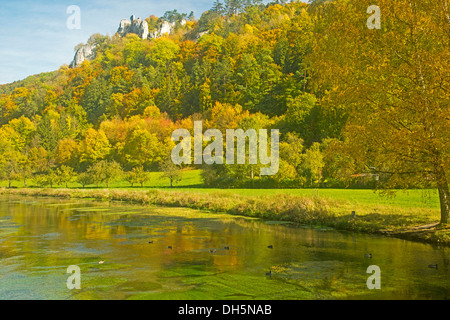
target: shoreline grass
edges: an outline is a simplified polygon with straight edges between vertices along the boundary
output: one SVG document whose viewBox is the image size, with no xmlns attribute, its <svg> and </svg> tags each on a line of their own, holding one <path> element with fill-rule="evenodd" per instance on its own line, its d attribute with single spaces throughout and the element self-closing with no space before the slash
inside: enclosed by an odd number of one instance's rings
<svg viewBox="0 0 450 320">
<path fill-rule="evenodd" d="M 157 189 L 135 190 L 115 188 L 111 189 L 66 189 L 32 188 L 10 189 L 0 188 L 0 194 L 42 197 L 81 198 L 86 198 L 111 201 L 122 201 L 135 203 L 141 205 L 154 205 L 170 207 L 181 207 L 253 217 L 268 220 L 287 221 L 312 226 L 323 226 L 342 230 L 386 235 L 434 244 L 450 245 L 450 228 L 437 225 L 439 218 L 439 210 L 432 208 L 416 208 L 397 206 L 386 204 L 359 204 L 355 206 L 354 202 L 322 196 L 311 196 L 294 194 L 280 193 L 269 196 L 263 194 L 255 195 L 238 194 L 229 190 L 207 189 L 197 192 L 187 189 L 165 190 Z M 354 209 L 357 213 L 355 217 L 350 214 Z"/>
</svg>

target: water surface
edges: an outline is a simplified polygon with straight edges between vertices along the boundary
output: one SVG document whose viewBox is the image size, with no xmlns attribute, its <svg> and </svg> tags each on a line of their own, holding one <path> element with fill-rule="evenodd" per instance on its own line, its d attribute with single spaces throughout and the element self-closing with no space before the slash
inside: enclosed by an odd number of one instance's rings
<svg viewBox="0 0 450 320">
<path fill-rule="evenodd" d="M 433 246 L 399 239 L 312 228 L 181 208 L 144 207 L 126 204 L 85 200 L 66 200 L 9 196 L 1 196 L 0 201 L 0 299 L 450 299 L 450 283 L 449 248 Z M 81 289 L 68 290 L 66 283 L 69 276 L 66 272 L 69 265 L 78 265 L 81 271 Z M 381 271 L 381 289 L 368 290 L 366 282 L 370 275 L 366 271 L 369 265 L 378 265 Z M 430 264 L 437 264 L 438 268 L 429 268 Z M 370 252 L 373 258 L 365 257 Z M 272 276 L 265 275 L 271 270 Z"/>
</svg>

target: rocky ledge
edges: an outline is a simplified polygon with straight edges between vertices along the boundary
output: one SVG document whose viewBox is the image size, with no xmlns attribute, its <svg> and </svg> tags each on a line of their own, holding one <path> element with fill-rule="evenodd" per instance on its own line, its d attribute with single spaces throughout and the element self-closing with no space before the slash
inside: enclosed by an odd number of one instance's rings
<svg viewBox="0 0 450 320">
<path fill-rule="evenodd" d="M 117 32 L 121 37 L 131 33 L 136 34 L 142 39 L 152 39 L 161 37 L 165 34 L 170 34 L 175 30 L 176 23 L 171 23 L 167 21 L 163 21 L 159 27 L 153 32 L 149 34 L 149 30 L 147 21 L 140 18 L 136 18 L 135 15 L 131 15 L 130 20 L 124 19 L 121 20 Z M 79 66 L 86 60 L 90 61 L 94 59 L 96 55 L 95 50 L 95 45 L 86 44 L 88 45 L 84 45 L 76 51 L 74 58 L 70 65 L 71 68 L 75 68 Z M 185 25 L 187 20 L 182 20 L 180 25 Z"/>
</svg>

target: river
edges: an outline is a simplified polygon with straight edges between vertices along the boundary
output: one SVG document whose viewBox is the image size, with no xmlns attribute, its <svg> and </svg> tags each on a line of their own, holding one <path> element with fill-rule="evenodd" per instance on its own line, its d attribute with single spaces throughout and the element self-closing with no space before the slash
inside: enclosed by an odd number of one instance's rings
<svg viewBox="0 0 450 320">
<path fill-rule="evenodd" d="M 295 299 L 450 299 L 450 249 L 393 238 L 298 226 L 292 224 L 179 208 L 146 207 L 121 203 L 86 200 L 0 196 L 0 299 L 180 299 L 260 299 L 264 300 Z M 66 272 L 69 266 L 78 266 L 80 289 L 68 289 L 68 279 L 74 274 Z M 367 272 L 369 266 L 378 266 L 380 289 L 369 289 L 367 283 L 372 274 Z"/>
</svg>

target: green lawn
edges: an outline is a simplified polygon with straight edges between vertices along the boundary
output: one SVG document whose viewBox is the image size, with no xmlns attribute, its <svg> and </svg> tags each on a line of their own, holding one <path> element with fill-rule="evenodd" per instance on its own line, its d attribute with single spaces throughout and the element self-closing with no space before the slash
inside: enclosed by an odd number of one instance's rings
<svg viewBox="0 0 450 320">
<path fill-rule="evenodd" d="M 226 194 L 236 194 L 244 196 L 253 196 L 270 197 L 282 194 L 293 195 L 327 198 L 346 201 L 349 209 L 357 211 L 362 207 L 372 210 L 379 207 L 391 206 L 406 209 L 410 208 L 421 209 L 439 209 L 439 199 L 437 190 L 399 190 L 392 196 L 381 196 L 380 194 L 368 189 L 314 189 L 310 188 L 302 189 L 230 189 L 208 188 L 202 187 L 201 170 L 187 170 L 183 172 L 182 181 L 177 184 L 174 188 L 170 188 L 170 184 L 168 179 L 161 179 L 161 172 L 152 172 L 150 175 L 150 180 L 144 184 L 144 189 L 137 185 L 133 187 L 126 180 L 121 180 L 110 184 L 110 188 L 135 190 L 150 189 L 162 189 L 197 193 Z M 24 185 L 22 181 L 16 181 L 12 185 L 21 189 Z M 68 185 L 69 188 L 81 188 L 80 184 L 74 182 Z M 87 187 L 94 189 L 100 188 L 103 189 L 106 185 L 91 185 Z M 36 184 L 30 179 L 27 184 L 32 187 Z M 1 181 L 0 186 L 7 186 L 7 181 Z M 60 188 L 66 186 L 60 185 L 55 185 L 54 188 Z M 354 205 L 354 209 L 350 208 Z"/>
<path fill-rule="evenodd" d="M 390 205 L 405 208 L 420 208 L 439 209 L 439 200 L 437 191 L 433 190 L 406 190 L 408 191 L 399 190 L 392 196 L 384 196 L 371 190 L 365 189 L 225 189 L 203 188 L 173 188 L 174 190 L 195 192 L 200 193 L 222 193 L 237 194 L 247 196 L 276 196 L 282 194 L 327 198 L 339 200 L 345 200 L 357 207 L 359 205 Z"/>
<path fill-rule="evenodd" d="M 182 181 L 176 185 L 179 187 L 201 187 L 202 183 L 201 170 L 184 170 L 183 173 Z M 161 188 L 170 187 L 170 181 L 165 178 L 161 178 L 162 172 L 150 172 L 150 180 L 144 184 L 144 188 Z M 132 189 L 130 183 L 124 179 L 114 182 L 110 183 L 110 188 L 128 188 Z M 12 187 L 23 188 L 25 183 L 22 181 L 12 181 Z M 68 184 L 68 188 L 81 188 L 81 184 L 76 182 L 72 182 Z M 33 179 L 28 179 L 26 184 L 30 187 L 34 187 L 37 185 Z M 106 184 L 100 184 L 99 186 L 93 185 L 86 186 L 88 188 L 106 188 Z M 0 187 L 8 187 L 8 182 L 4 180 L 0 180 Z M 65 185 L 54 185 L 53 188 L 65 187 Z M 141 185 L 135 184 L 133 189 L 136 188 L 140 188 Z"/>
</svg>

